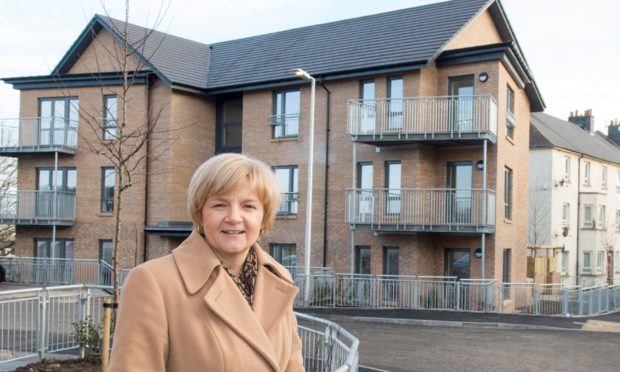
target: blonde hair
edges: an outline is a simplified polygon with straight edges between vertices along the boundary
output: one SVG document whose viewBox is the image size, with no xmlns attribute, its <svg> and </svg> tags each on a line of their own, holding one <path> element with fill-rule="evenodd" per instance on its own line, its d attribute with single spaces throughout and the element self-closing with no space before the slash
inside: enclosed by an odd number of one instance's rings
<svg viewBox="0 0 620 372">
<path fill-rule="evenodd" d="M 234 191 L 241 186 L 248 185 L 263 205 L 264 211 L 261 229 L 262 233 L 272 227 L 281 198 L 281 193 L 274 173 L 271 168 L 262 161 L 239 154 L 228 153 L 212 157 L 198 167 L 191 179 L 188 189 L 188 206 L 190 215 L 195 226 L 200 226 L 202 221 L 202 210 L 208 198 L 215 196 L 224 195 Z"/>
</svg>

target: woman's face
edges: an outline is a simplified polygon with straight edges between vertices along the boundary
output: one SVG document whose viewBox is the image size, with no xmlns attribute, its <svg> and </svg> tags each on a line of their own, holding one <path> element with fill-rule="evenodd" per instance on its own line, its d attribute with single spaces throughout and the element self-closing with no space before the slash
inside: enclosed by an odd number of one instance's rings
<svg viewBox="0 0 620 372">
<path fill-rule="evenodd" d="M 213 196 L 208 198 L 202 210 L 202 225 L 206 239 L 224 261 L 233 262 L 244 260 L 250 247 L 256 242 L 260 233 L 264 212 L 264 208 L 254 191 L 246 184 L 225 195 Z"/>
</svg>

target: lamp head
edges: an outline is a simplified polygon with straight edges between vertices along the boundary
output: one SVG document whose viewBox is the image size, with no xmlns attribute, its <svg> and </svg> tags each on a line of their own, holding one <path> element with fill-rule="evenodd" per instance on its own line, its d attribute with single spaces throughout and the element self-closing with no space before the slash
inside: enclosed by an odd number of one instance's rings
<svg viewBox="0 0 620 372">
<path fill-rule="evenodd" d="M 312 76 L 307 72 L 304 70 L 300 68 L 297 68 L 292 70 L 296 76 L 302 79 L 307 80 L 313 80 Z"/>
</svg>

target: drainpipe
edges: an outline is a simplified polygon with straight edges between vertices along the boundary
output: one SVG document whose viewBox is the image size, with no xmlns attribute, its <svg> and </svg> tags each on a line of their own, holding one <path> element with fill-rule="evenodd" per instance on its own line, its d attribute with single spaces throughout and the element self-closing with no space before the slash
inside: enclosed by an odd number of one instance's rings
<svg viewBox="0 0 620 372">
<path fill-rule="evenodd" d="M 483 143 L 483 170 L 482 179 L 483 201 L 483 207 L 484 209 L 482 215 L 486 217 L 484 223 L 486 223 L 487 203 L 487 192 L 486 187 L 487 179 L 487 140 L 485 139 Z M 485 233 L 482 233 L 480 242 L 481 246 L 481 251 L 482 255 L 481 260 L 481 269 L 480 271 L 481 279 L 485 279 L 486 247 L 486 238 Z"/>
<path fill-rule="evenodd" d="M 329 204 L 328 199 L 329 192 L 328 185 L 329 176 L 328 178 L 329 164 L 329 147 L 330 125 L 330 113 L 331 95 L 331 91 L 324 85 L 322 79 L 319 83 L 321 87 L 325 90 L 327 94 L 326 115 L 326 124 L 325 157 L 324 194 L 325 202 L 324 200 L 323 233 L 323 267 L 327 267 L 327 251 L 328 253 L 327 244 L 328 241 L 327 236 L 328 227 L 327 229 L 328 208 Z"/>
<path fill-rule="evenodd" d="M 351 197 L 349 205 L 350 209 L 346 212 L 349 212 L 352 219 L 352 223 L 350 229 L 351 240 L 350 255 L 350 273 L 353 274 L 355 269 L 355 262 L 354 264 L 355 256 L 355 220 L 356 212 L 355 208 L 356 204 L 355 200 L 356 196 L 356 172 L 357 168 L 356 161 L 356 142 L 353 142 L 352 157 L 352 178 Z"/>
<path fill-rule="evenodd" d="M 576 277 L 575 285 L 579 285 L 579 281 L 580 277 L 579 273 L 580 251 L 580 219 L 581 197 L 580 189 L 581 181 L 581 160 L 584 154 L 580 154 L 578 158 L 577 188 L 577 213 L 576 220 L 577 224 L 576 229 L 576 263 L 575 267 L 576 271 L 575 279 Z"/>
<path fill-rule="evenodd" d="M 54 256 L 55 252 L 56 234 L 57 233 L 56 228 L 58 217 L 58 191 L 57 187 L 58 179 L 58 151 L 56 151 L 54 161 L 53 187 L 53 201 L 52 199 L 53 207 L 53 216 L 52 237 L 52 241 L 50 249 L 50 253 Z"/>
<path fill-rule="evenodd" d="M 144 203 L 144 227 L 146 227 L 148 222 L 148 209 L 149 199 L 148 201 L 149 192 L 148 194 L 149 188 L 148 189 L 149 181 L 149 174 L 150 132 L 146 140 L 146 150 L 147 156 L 145 160 L 145 170 Z M 146 120 L 147 126 L 151 123 L 151 116 L 150 112 L 151 106 L 151 75 L 147 74 L 146 78 L 145 87 L 147 97 L 146 104 Z M 147 235 L 143 227 L 143 262 L 146 262 L 148 257 L 147 244 Z"/>
</svg>

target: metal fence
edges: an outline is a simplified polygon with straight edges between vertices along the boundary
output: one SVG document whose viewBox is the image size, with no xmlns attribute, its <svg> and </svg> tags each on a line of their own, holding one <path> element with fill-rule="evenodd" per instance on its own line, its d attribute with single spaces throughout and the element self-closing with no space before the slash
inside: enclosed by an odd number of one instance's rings
<svg viewBox="0 0 620 372">
<path fill-rule="evenodd" d="M 90 318 L 95 326 L 103 327 L 103 300 L 110 297 L 109 288 L 80 285 L 65 286 L 37 288 L 0 292 L 0 351 L 0 363 L 27 358 L 34 357 L 43 358 L 49 353 L 58 352 L 80 348 L 72 334 L 74 322 Z M 296 312 L 299 334 L 302 341 L 302 353 L 307 371 L 357 371 L 359 340 L 336 323 Z"/>
<path fill-rule="evenodd" d="M 480 227 L 493 226 L 495 222 L 495 192 L 491 190 L 469 189 L 356 189 L 347 191 L 347 223 L 382 225 L 437 226 L 464 226 Z"/>
<path fill-rule="evenodd" d="M 419 97 L 396 99 L 350 100 L 348 106 L 348 132 L 353 135 L 396 135 L 419 134 L 424 135 L 447 134 L 457 137 L 466 133 L 497 133 L 497 104 L 494 98 L 488 94 L 468 97 L 451 96 L 433 97 Z"/>
<path fill-rule="evenodd" d="M 310 298 L 306 305 L 301 295 L 297 297 L 295 305 L 303 307 L 349 307 L 445 310 L 555 316 L 590 316 L 620 310 L 620 285 L 589 287 L 570 287 L 559 285 L 541 285 L 533 283 L 499 283 L 492 280 L 459 280 L 455 277 L 405 276 L 391 276 L 351 274 L 314 274 L 309 276 Z M 300 288 L 304 288 L 306 276 L 298 272 L 295 278 L 295 284 Z"/>
<path fill-rule="evenodd" d="M 42 149 L 60 146 L 61 147 L 76 148 L 78 137 L 77 132 L 78 124 L 77 120 L 73 120 L 65 117 L 34 117 L 36 118 L 0 119 L 0 148 L 21 148 Z"/>
<path fill-rule="evenodd" d="M 46 223 L 52 221 L 65 221 L 69 222 L 75 220 L 76 210 L 76 192 L 66 191 L 19 190 L 7 192 L 0 201 L 0 219 L 5 220 L 23 221 L 26 220 L 35 223 Z"/>
</svg>

